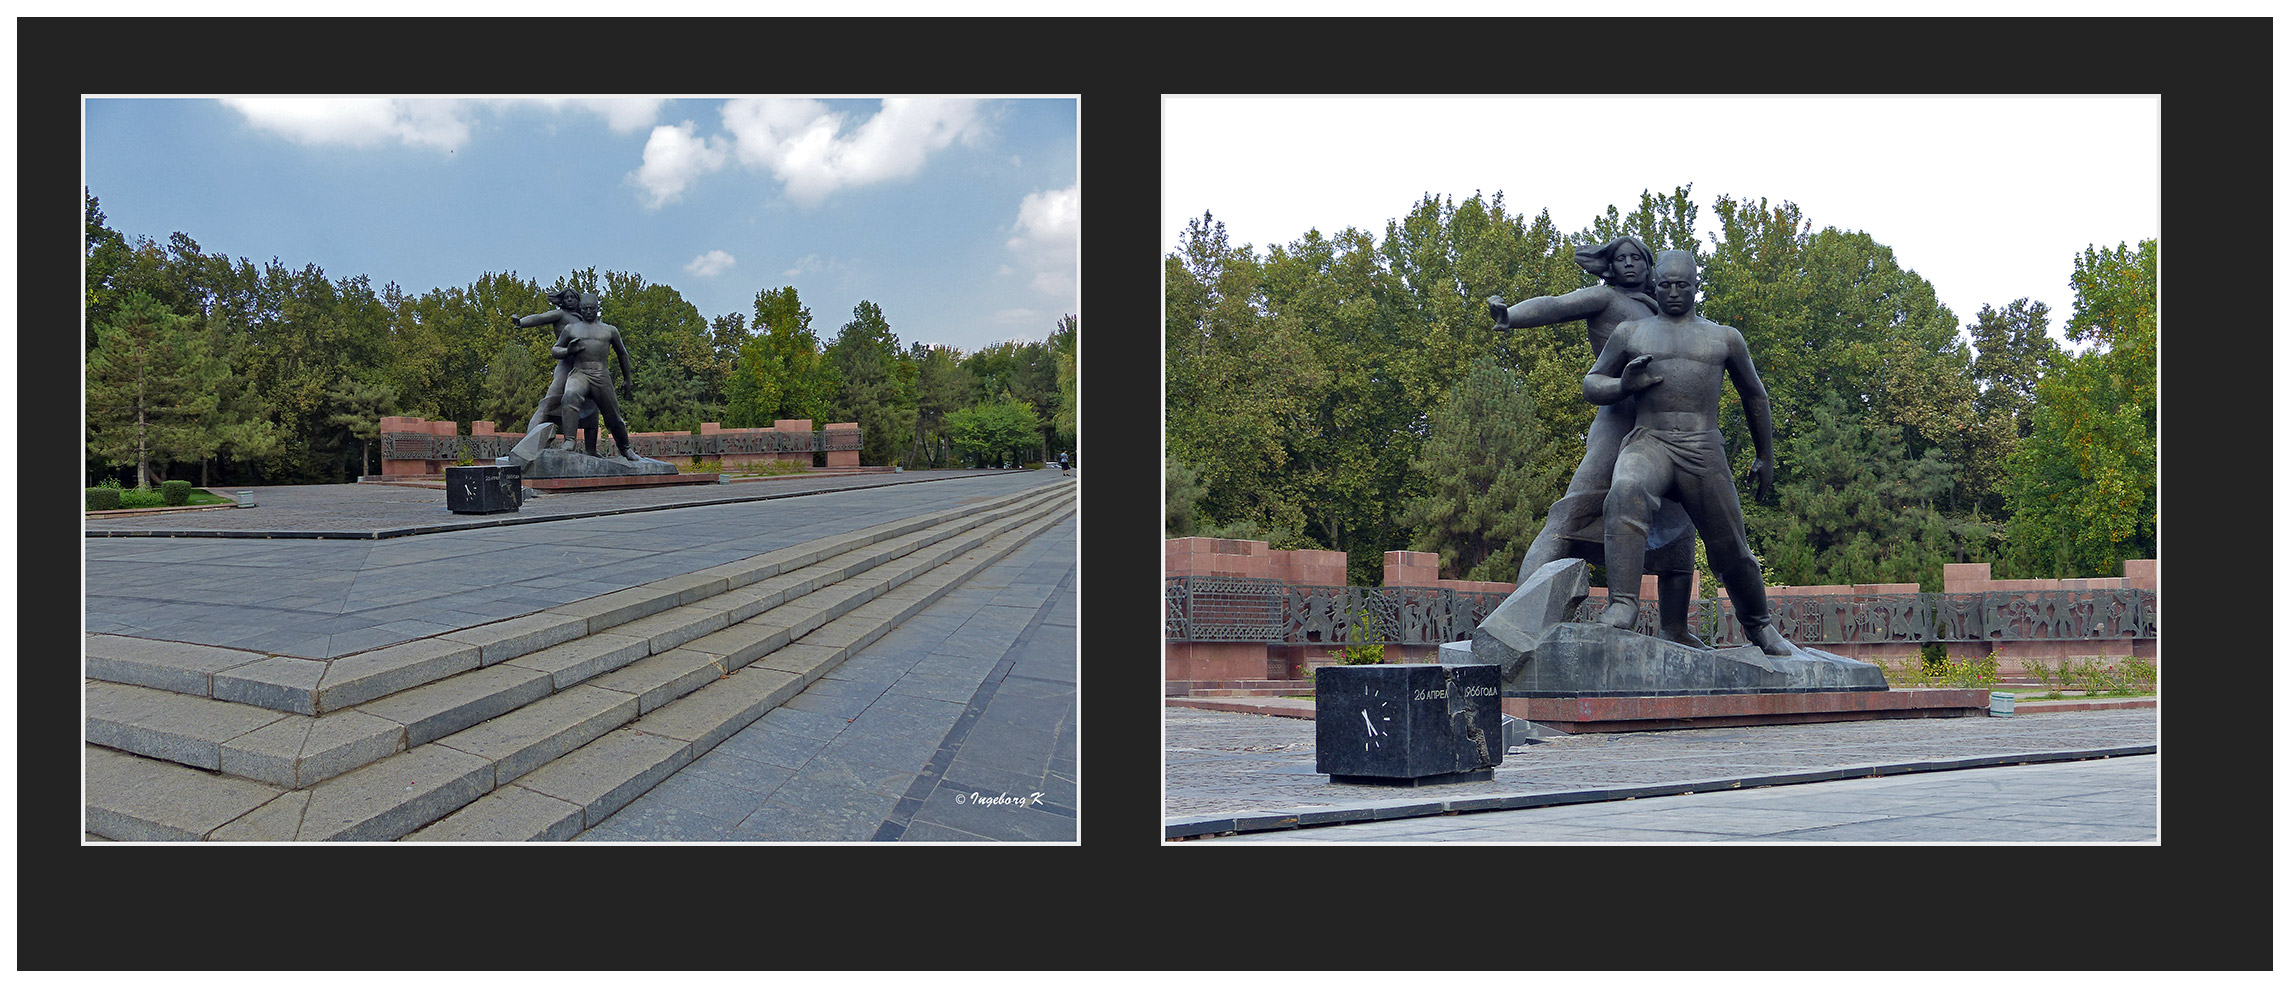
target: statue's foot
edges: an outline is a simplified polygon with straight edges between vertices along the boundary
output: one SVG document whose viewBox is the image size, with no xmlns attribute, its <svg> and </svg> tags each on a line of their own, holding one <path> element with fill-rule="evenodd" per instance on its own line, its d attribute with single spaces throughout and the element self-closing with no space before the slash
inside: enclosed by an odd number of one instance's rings
<svg viewBox="0 0 2291 989">
<path fill-rule="evenodd" d="M 1789 656 L 1796 650 L 1771 626 L 1763 625 L 1746 632 L 1747 638 L 1753 643 L 1759 646 L 1765 654 L 1773 656 Z"/>
<path fill-rule="evenodd" d="M 1636 603 L 1624 601 L 1611 601 L 1601 615 L 1600 622 L 1617 628 L 1629 630 L 1635 624 L 1638 610 Z"/>
<path fill-rule="evenodd" d="M 1660 638 L 1687 646 L 1696 649 L 1707 649 L 1706 645 L 1696 636 L 1688 630 L 1682 629 L 1664 629 L 1659 632 Z"/>
</svg>

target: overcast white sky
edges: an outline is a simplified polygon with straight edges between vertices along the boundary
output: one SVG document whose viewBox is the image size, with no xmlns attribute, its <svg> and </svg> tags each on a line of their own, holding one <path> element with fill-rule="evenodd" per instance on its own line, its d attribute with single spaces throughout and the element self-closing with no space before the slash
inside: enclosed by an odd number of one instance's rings
<svg viewBox="0 0 2291 989">
<path fill-rule="evenodd" d="M 1793 201 L 1814 227 L 1864 231 L 1893 250 L 1899 264 L 1927 278 L 1963 327 L 1986 304 L 2001 307 L 2022 296 L 2048 303 L 2055 337 L 2072 310 L 2072 260 L 2089 244 L 2109 248 L 2160 235 L 2160 100 L 2148 97 L 1675 97 L 1168 98 L 1164 100 L 1163 251 L 1174 250 L 1187 221 L 1211 211 L 1236 245 L 1288 244 L 1313 227 L 1328 235 L 1353 225 L 1377 235 L 1429 192 L 1461 199 L 1504 191 L 1507 211 L 1532 216 L 1546 208 L 1563 234 L 1587 227 L 1611 204 L 1627 214 L 1645 190 L 1663 193 L 1691 183 L 1706 250 L 1716 239 L 1715 199 Z"/>
</svg>

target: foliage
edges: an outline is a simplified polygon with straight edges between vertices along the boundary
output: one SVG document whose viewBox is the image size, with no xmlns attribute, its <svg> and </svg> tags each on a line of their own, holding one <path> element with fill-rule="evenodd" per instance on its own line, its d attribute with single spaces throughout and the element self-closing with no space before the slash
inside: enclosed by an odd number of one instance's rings
<svg viewBox="0 0 2291 989">
<path fill-rule="evenodd" d="M 139 485 L 147 485 L 153 476 L 152 461 L 197 460 L 213 453 L 215 441 L 207 426 L 220 405 L 215 386 L 228 372 L 187 318 L 174 314 L 147 293 L 136 292 L 124 299 L 110 317 L 95 328 L 96 344 L 86 360 L 87 448 L 91 456 L 136 469 Z"/>
<path fill-rule="evenodd" d="M 161 503 L 166 506 L 181 506 L 188 502 L 192 486 L 188 480 L 166 480 L 160 485 Z"/>
<path fill-rule="evenodd" d="M 1346 646 L 1336 653 L 1344 665 L 1369 665 L 1382 663 L 1385 656 L 1385 646 L 1380 644 Z M 1364 607 L 1352 615 L 1352 639 L 1359 640 L 1382 638 L 1384 630 L 1380 626 L 1381 620 L 1373 610 Z"/>
<path fill-rule="evenodd" d="M 862 300 L 827 351 L 827 359 L 834 369 L 841 389 L 833 406 L 839 421 L 858 422 L 862 433 L 861 462 L 891 465 L 911 446 L 908 433 L 916 414 L 915 382 L 917 369 L 902 360 L 899 341 L 877 304 Z"/>
<path fill-rule="evenodd" d="M 1014 456 L 1015 451 L 1032 449 L 1037 441 L 1039 421 L 1032 408 L 1024 402 L 1010 400 L 977 405 L 947 415 L 947 428 L 954 445 L 974 467 L 995 466 L 1008 462 L 1019 462 L 1021 458 Z"/>
<path fill-rule="evenodd" d="M 2009 513 L 1999 576 L 2044 578 L 2118 574 L 2123 560 L 2153 556 L 2156 546 L 2156 240 L 2146 240 L 2136 251 L 2121 245 L 2109 252 L 2088 248 L 2075 264 L 2076 311 L 2066 326 L 2070 339 L 2095 343 L 2094 349 L 2062 361 L 2036 386 L 2030 432 L 2009 457 L 2005 499 Z"/>
<path fill-rule="evenodd" d="M 484 272 L 469 282 L 416 292 L 275 259 L 262 264 L 209 253 L 184 232 L 157 241 L 112 230 L 92 190 L 84 191 L 89 476 L 124 466 L 142 483 L 198 466 L 198 483 L 306 483 L 344 481 L 373 469 L 380 418 L 395 415 L 492 423 L 522 432 L 555 369 L 551 329 L 515 326 L 517 318 L 550 309 L 542 283 L 513 272 Z M 811 310 L 790 286 L 758 291 L 752 310 L 705 317 L 671 285 L 651 283 L 638 273 L 587 268 L 557 276 L 548 287 L 598 293 L 629 354 L 615 372 L 622 415 L 632 431 L 689 431 L 710 420 L 735 427 L 770 426 L 778 419 L 861 422 L 864 462 L 944 465 L 957 457 L 944 417 L 975 405 L 1015 401 L 1032 407 L 1031 437 L 996 451 L 1032 461 L 1072 446 L 1078 318 L 1068 314 L 1045 341 L 1000 343 L 973 354 L 922 344 L 903 351 L 880 307 L 862 301 L 842 348 L 824 346 L 811 329 Z"/>
<path fill-rule="evenodd" d="M 1415 534 L 1410 549 L 1439 554 L 1441 570 L 1472 580 L 1508 580 L 1516 576 L 1521 554 L 1542 525 L 1543 512 L 1564 490 L 1566 478 L 1538 467 L 1565 457 L 1546 436 L 1524 381 L 1489 356 L 1473 367 L 1431 417 L 1429 435 L 1412 467 L 1427 480 L 1426 490 L 1401 508 L 1401 523 Z"/>
<path fill-rule="evenodd" d="M 1900 687 L 1994 688 L 1998 681 L 1998 656 L 1992 652 L 1978 659 L 1962 660 L 1945 657 L 1938 660 L 1929 659 L 1922 655 L 1906 658 L 1897 666 L 1880 659 L 1871 660 L 1883 673 L 1891 686 Z"/>
<path fill-rule="evenodd" d="M 86 504 L 86 511 L 104 511 L 118 509 L 121 505 L 121 490 L 116 485 L 85 488 Z"/>
<path fill-rule="evenodd" d="M 1167 459 L 1164 463 L 1164 480 L 1165 538 L 1178 538 L 1193 535 L 1196 521 L 1197 505 L 1206 492 L 1197 472 L 1183 462 L 1175 459 Z"/>
</svg>

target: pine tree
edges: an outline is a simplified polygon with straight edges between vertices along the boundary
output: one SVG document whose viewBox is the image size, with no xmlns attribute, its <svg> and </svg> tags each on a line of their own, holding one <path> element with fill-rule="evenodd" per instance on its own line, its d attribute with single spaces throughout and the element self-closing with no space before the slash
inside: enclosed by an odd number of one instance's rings
<svg viewBox="0 0 2291 989">
<path fill-rule="evenodd" d="M 228 372 L 200 336 L 190 331 L 188 318 L 172 313 L 147 293 L 135 292 L 124 298 L 115 313 L 96 326 L 96 345 L 88 356 L 86 374 L 89 452 L 115 464 L 135 466 L 139 486 L 149 486 L 154 478 L 152 462 L 199 460 L 211 454 L 216 443 L 209 420 L 219 406 L 217 388 Z"/>
</svg>

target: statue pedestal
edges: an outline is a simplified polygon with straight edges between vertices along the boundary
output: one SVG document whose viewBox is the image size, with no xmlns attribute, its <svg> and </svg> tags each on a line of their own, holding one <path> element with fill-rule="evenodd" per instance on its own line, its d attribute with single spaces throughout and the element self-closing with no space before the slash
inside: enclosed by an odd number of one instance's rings
<svg viewBox="0 0 2291 989">
<path fill-rule="evenodd" d="M 1504 754 L 1504 740 L 1497 667 L 1490 665 L 1384 664 L 1323 667 L 1315 677 L 1316 771 L 1330 775 L 1331 782 L 1400 786 L 1489 780 Z"/>
</svg>

